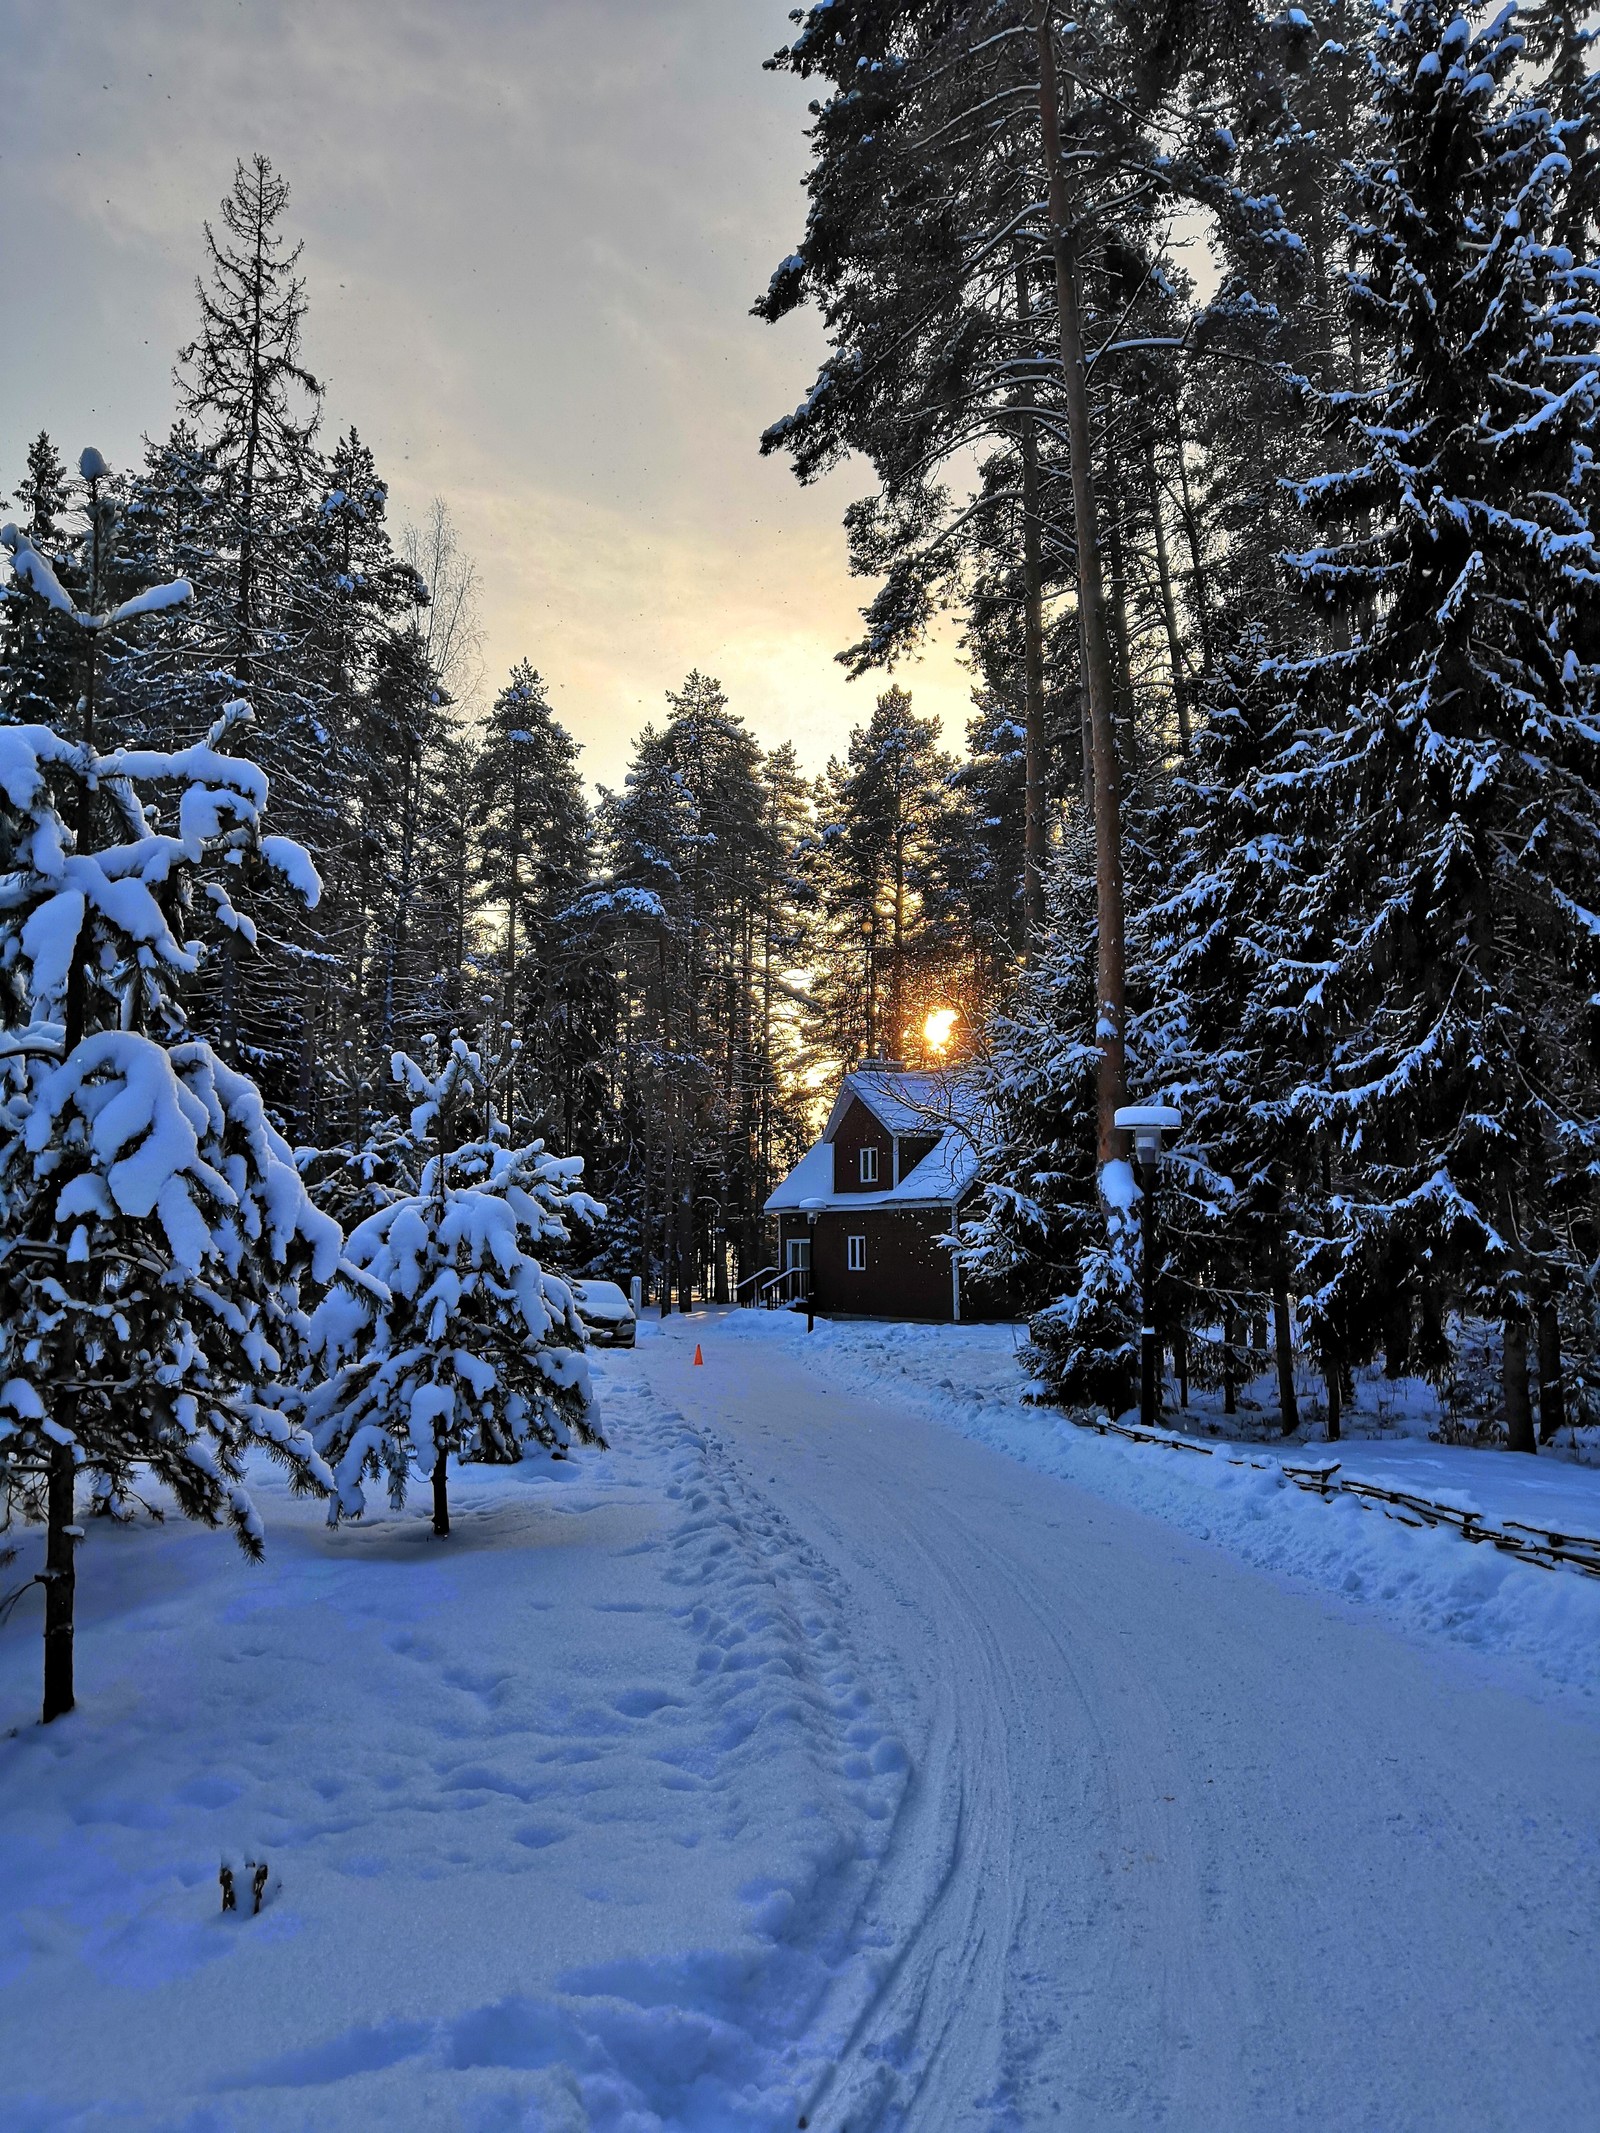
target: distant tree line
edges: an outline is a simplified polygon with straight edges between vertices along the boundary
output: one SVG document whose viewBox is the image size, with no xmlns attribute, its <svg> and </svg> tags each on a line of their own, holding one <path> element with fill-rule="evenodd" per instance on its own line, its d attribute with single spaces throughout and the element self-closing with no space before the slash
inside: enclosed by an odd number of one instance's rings
<svg viewBox="0 0 1600 2133">
<path fill-rule="evenodd" d="M 205 243 L 198 331 L 177 362 L 178 419 L 135 466 L 97 479 L 98 537 L 85 481 L 41 433 L 13 491 L 17 531 L 82 607 L 181 579 L 193 590 L 156 633 L 130 622 L 95 635 L 97 744 L 171 752 L 204 735 L 227 702 L 248 701 L 253 721 L 228 739 L 268 774 L 271 830 L 305 848 L 319 881 L 314 902 L 251 857 L 250 910 L 204 896 L 189 917 L 200 952 L 196 974 L 173 989 L 178 1011 L 258 1086 L 319 1204 L 350 1228 L 402 1183 L 405 1101 L 390 1059 L 457 1035 L 506 1063 L 495 1101 L 507 1136 L 584 1157 L 588 1192 L 609 1206 L 604 1225 L 574 1224 L 570 1258 L 624 1278 L 639 1273 L 653 1302 L 725 1296 L 764 1265 L 764 1198 L 811 1137 L 820 1090 L 860 1052 L 915 1052 L 927 1008 L 948 1003 L 975 1029 L 1009 985 L 1021 943 L 1020 736 L 1000 699 L 984 699 L 959 763 L 894 687 L 819 780 L 805 775 L 792 744 L 764 750 L 713 678 L 692 672 L 639 736 L 620 789 L 591 795 L 543 674 L 522 660 L 485 704 L 473 570 L 442 502 L 420 527 L 393 528 L 385 482 L 357 430 L 324 436 L 324 390 L 301 355 L 307 303 L 284 178 L 260 156 L 241 162 Z M 16 568 L 0 590 L 0 723 L 84 731 L 85 639 Z"/>
</svg>

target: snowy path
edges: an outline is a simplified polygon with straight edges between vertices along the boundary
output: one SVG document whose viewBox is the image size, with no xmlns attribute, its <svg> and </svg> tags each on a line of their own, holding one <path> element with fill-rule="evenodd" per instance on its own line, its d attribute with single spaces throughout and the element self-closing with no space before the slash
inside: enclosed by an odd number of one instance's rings
<svg viewBox="0 0 1600 2133">
<path fill-rule="evenodd" d="M 1148 2133 L 1410 2133 L 1589 2125 L 1600 2053 L 1600 1739 L 1592 1701 L 1275 1575 L 1182 1530 L 1188 1498 L 1159 1519 L 1114 1498 L 1134 1469 L 1086 1438 L 1088 1489 L 915 1411 L 928 1388 L 880 1371 L 866 1396 L 842 1380 L 871 1328 L 807 1338 L 796 1320 L 707 1313 L 659 1326 L 601 1368 L 610 1453 L 455 1474 L 456 1533 L 433 1542 L 423 1504 L 330 1533 L 317 1506 L 266 1489 L 267 1564 L 185 1523 L 90 1531 L 80 1557 L 80 1710 L 38 1728 L 36 1618 L 0 1635 L 0 2130 L 46 2133 L 784 2133 L 804 2116 L 815 2133 Z M 269 1857 L 274 1877 L 261 1918 L 219 1916 L 217 1855 Z M 1250 1499 L 1259 1528 L 1336 1514 L 1283 1491 Z M 924 1372 L 959 1372 L 959 1344 L 910 1343 Z"/>
<path fill-rule="evenodd" d="M 1516 1675 L 1446 1649 L 1426 1650 L 1137 1514 L 1026 1468 L 892 1404 L 819 1388 L 794 1338 L 701 1318 L 648 1337 L 636 1362 L 662 1400 L 713 1426 L 745 1483 L 834 1568 L 876 1691 L 910 1747 L 913 1771 L 869 1905 L 866 1951 L 837 1982 L 830 2017 L 850 2039 L 809 2113 L 815 2128 L 1075 2127 L 1485 2129 L 1586 2122 L 1600 2059 L 1600 1737 L 1579 1706 L 1532 1700 Z"/>
</svg>

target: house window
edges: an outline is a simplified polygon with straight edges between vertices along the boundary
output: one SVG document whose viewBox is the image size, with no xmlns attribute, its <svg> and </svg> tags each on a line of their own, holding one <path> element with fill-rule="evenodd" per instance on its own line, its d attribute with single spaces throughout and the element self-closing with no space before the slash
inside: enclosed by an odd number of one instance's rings
<svg viewBox="0 0 1600 2133">
<path fill-rule="evenodd" d="M 811 1257 L 811 1242 L 809 1238 L 790 1238 L 786 1245 L 786 1265 L 788 1271 L 809 1270 Z"/>
<path fill-rule="evenodd" d="M 878 1179 L 878 1164 L 879 1150 L 873 1146 L 865 1146 L 860 1149 L 859 1160 L 860 1181 L 864 1183 L 876 1183 Z"/>
<path fill-rule="evenodd" d="M 857 1272 L 866 1270 L 866 1235 L 848 1235 L 847 1240 L 847 1266 L 850 1271 Z"/>
</svg>

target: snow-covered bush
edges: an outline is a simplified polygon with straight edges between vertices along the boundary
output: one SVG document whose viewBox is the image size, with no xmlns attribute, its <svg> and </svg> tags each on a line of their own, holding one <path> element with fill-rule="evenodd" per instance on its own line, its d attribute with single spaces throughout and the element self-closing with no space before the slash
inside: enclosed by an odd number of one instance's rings
<svg viewBox="0 0 1600 2133">
<path fill-rule="evenodd" d="M 307 1415 L 317 1447 L 335 1468 L 338 1489 L 329 1516 L 359 1517 L 364 1509 L 363 1477 L 383 1474 L 398 1509 L 413 1469 L 431 1478 L 435 1531 L 449 1533 L 447 1464 L 450 1453 L 513 1462 L 533 1443 L 560 1453 L 574 1440 L 601 1443 L 580 1320 L 568 1284 L 540 1265 L 538 1248 L 567 1243 L 569 1213 L 593 1221 L 605 1211 L 577 1188 L 583 1159 L 556 1157 L 537 1142 L 521 1149 L 504 1146 L 493 1109 L 493 1074 L 463 1037 L 455 1036 L 442 1064 L 394 1054 L 394 1075 L 415 1099 L 412 1134 L 429 1152 L 416 1192 L 398 1197 L 359 1224 L 348 1237 L 347 1256 L 373 1286 L 330 1293 L 314 1320 L 314 1339 L 328 1371 L 307 1397 Z"/>
<path fill-rule="evenodd" d="M 72 1565 L 78 1483 L 89 1480 L 97 1509 L 124 1516 L 142 1473 L 167 1486 L 186 1515 L 231 1524 L 248 1553 L 260 1554 L 262 1527 L 243 1480 L 246 1451 L 263 1444 L 305 1489 L 332 1485 L 306 1433 L 276 1412 L 266 1397 L 301 1329 L 299 1280 L 328 1281 L 339 1264 L 340 1230 L 310 1203 L 286 1145 L 270 1125 L 254 1085 L 187 1030 L 175 989 L 198 968 L 201 950 L 186 934 L 198 883 L 224 928 L 247 943 L 253 930 L 232 899 L 247 863 L 267 862 L 313 900 L 317 881 L 301 849 L 260 834 L 267 782 L 255 765 L 221 752 L 226 735 L 250 716 L 244 703 L 228 704 L 203 743 L 174 751 L 96 750 L 93 728 L 95 642 L 105 628 L 182 603 L 186 586 L 155 587 L 106 615 L 76 608 L 28 541 L 6 528 L 14 573 L 44 597 L 86 670 L 81 738 L 72 741 L 42 725 L 0 727 L 0 1482 L 7 1510 L 47 1520 L 45 1718 L 72 1707 Z M 84 455 L 97 543 L 112 531 L 96 493 L 103 463 Z"/>
</svg>

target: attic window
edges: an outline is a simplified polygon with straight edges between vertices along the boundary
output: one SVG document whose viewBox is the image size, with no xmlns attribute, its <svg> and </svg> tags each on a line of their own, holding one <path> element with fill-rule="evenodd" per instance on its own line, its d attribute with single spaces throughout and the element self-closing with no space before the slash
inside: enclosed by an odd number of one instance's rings
<svg viewBox="0 0 1600 2133">
<path fill-rule="evenodd" d="M 863 1146 L 859 1152 L 859 1174 L 861 1183 L 876 1183 L 878 1179 L 878 1164 L 879 1150 L 873 1146 Z"/>
</svg>

